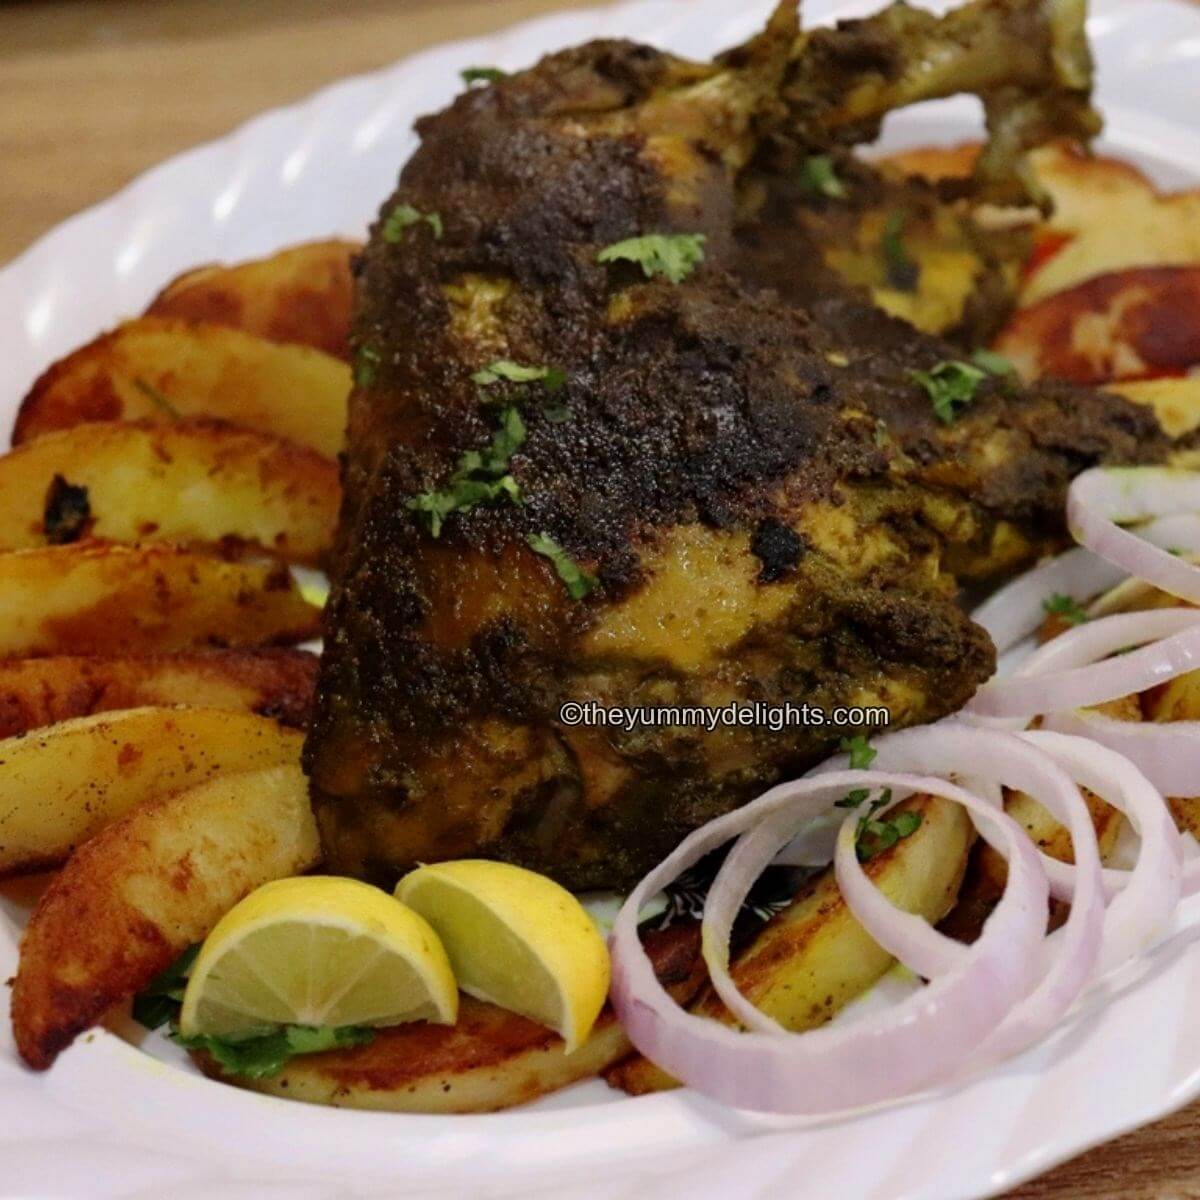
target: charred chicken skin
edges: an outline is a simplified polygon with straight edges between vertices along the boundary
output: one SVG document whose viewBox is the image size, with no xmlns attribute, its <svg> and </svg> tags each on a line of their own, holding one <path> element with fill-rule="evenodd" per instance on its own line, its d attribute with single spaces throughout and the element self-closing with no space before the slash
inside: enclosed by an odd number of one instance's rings
<svg viewBox="0 0 1200 1200">
<path fill-rule="evenodd" d="M 1161 458 L 1166 445 L 1151 416 L 1118 398 L 1053 383 L 1023 389 L 1000 374 L 979 380 L 969 403 L 939 414 L 916 373 L 966 353 L 882 312 L 823 263 L 793 180 L 803 157 L 870 136 L 890 106 L 963 89 L 983 94 L 993 135 L 974 196 L 1027 201 L 1019 154 L 1046 134 L 1088 134 L 1087 65 L 1069 5 L 1048 0 L 982 0 L 940 21 L 908 9 L 807 36 L 784 4 L 761 36 L 711 64 L 689 63 L 641 45 L 604 41 L 552 55 L 527 72 L 463 93 L 449 109 L 418 124 L 420 140 L 357 268 L 357 376 L 343 467 L 345 490 L 314 723 L 305 754 L 329 866 L 385 884 L 419 861 L 482 855 L 524 864 L 577 889 L 631 884 L 694 828 L 825 755 L 848 727 L 607 727 L 562 721 L 562 704 L 714 706 L 751 702 L 886 706 L 896 727 L 956 711 L 993 669 L 993 646 L 956 603 L 963 584 L 1000 579 L 1061 538 L 1065 484 L 1087 465 Z M 935 48 L 939 71 L 918 69 Z"/>
</svg>

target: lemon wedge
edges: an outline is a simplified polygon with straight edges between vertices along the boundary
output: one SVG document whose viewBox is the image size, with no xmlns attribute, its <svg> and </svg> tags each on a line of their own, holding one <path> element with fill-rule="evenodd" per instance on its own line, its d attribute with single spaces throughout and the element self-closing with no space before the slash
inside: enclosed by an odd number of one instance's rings
<svg viewBox="0 0 1200 1200">
<path fill-rule="evenodd" d="M 456 1020 L 458 993 L 447 954 L 429 923 L 383 891 L 352 879 L 308 876 L 279 880 L 260 887 L 231 909 L 212 930 L 194 963 L 184 997 L 180 1022 L 182 1034 L 240 1038 L 289 1024 L 324 1027 L 389 1025 L 420 1018 L 451 1025 Z"/>
<path fill-rule="evenodd" d="M 402 879 L 396 889 L 397 898 L 427 919 L 444 944 L 461 989 L 468 994 L 530 1018 L 562 1035 L 569 1053 L 585 1041 L 605 1001 L 608 992 L 610 969 L 607 947 L 588 914 L 572 894 L 545 876 L 511 865 L 485 860 L 461 860 L 422 866 Z"/>
</svg>

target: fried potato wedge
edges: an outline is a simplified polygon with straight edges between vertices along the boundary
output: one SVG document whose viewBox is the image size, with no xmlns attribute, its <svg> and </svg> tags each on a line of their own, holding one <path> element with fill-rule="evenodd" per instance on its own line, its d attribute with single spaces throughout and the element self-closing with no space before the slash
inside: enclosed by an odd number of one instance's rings
<svg viewBox="0 0 1200 1200">
<path fill-rule="evenodd" d="M 760 1009 L 791 1030 L 803 1031 L 825 1023 L 850 1001 L 876 983 L 895 961 L 872 939 L 848 910 L 830 868 L 807 886 L 787 909 L 775 916 L 736 959 L 730 972 L 742 992 Z M 973 834 L 969 819 L 960 807 L 932 797 L 916 797 L 899 806 L 922 813 L 922 823 L 914 833 L 869 861 L 864 868 L 880 890 L 901 908 L 937 923 L 955 904 Z M 677 1086 L 676 1081 L 644 1057 L 636 1055 L 607 1072 L 608 1083 L 635 1095 Z M 735 1021 L 707 983 L 690 1007 L 693 1012 L 728 1023 Z"/>
<path fill-rule="evenodd" d="M 609 1006 L 605 1006 L 587 1042 L 568 1055 L 561 1038 L 535 1022 L 463 995 L 455 1026 L 414 1023 L 379 1030 L 368 1045 L 295 1058 L 276 1077 L 254 1080 L 225 1076 L 210 1057 L 202 1053 L 193 1056 L 207 1074 L 262 1092 L 310 1102 L 352 1108 L 431 1113 L 489 1112 L 523 1103 L 595 1074 L 630 1053 L 632 1047 Z M 662 984 L 683 1003 L 705 979 L 696 923 L 647 934 L 645 946 Z"/>
<path fill-rule="evenodd" d="M 1105 384 L 1106 390 L 1116 392 L 1135 402 L 1151 407 L 1165 432 L 1175 439 L 1200 428 L 1200 376 L 1190 375 L 1186 377 L 1149 379 Z M 1195 451 L 1190 451 L 1193 461 L 1176 463 L 1196 468 Z"/>
<path fill-rule="evenodd" d="M 150 798 L 197 785 L 221 774 L 298 763 L 303 734 L 285 728 L 268 717 L 213 708 L 145 707 L 73 719 L 0 742 L 0 875 L 56 865 L 96 833 Z"/>
<path fill-rule="evenodd" d="M 52 365 L 36 382 L 20 407 L 12 438 L 15 445 L 45 434 L 88 422 L 145 419 L 164 423 L 195 416 L 216 418 L 307 446 L 332 459 L 342 447 L 351 374 L 347 364 L 308 346 L 276 344 L 241 330 L 158 317 L 147 317 L 125 323 Z"/>
<path fill-rule="evenodd" d="M 275 342 L 304 344 L 344 360 L 349 358 L 348 338 L 352 297 L 351 256 L 361 249 L 360 243 L 331 240 L 290 246 L 270 256 L 232 265 L 208 265 L 183 273 L 164 288 L 145 311 L 148 316 L 176 318 L 238 328 Z"/>
<path fill-rule="evenodd" d="M 286 565 L 231 561 L 166 545 L 126 546 L 97 542 L 0 553 L 0 657 L 95 654 L 122 655 L 164 653 L 202 647 L 247 647 L 300 642 L 320 635 L 320 610 L 306 602 Z"/>
<path fill-rule="evenodd" d="M 29 1065 L 43 1070 L 82 1031 L 97 1022 L 112 1006 L 138 992 L 191 944 L 201 940 L 231 907 L 260 884 L 308 870 L 320 860 L 319 842 L 308 799 L 307 780 L 296 763 L 222 776 L 139 806 L 82 847 L 41 897 L 24 935 L 12 1000 L 13 1029 L 19 1051 Z"/>
<path fill-rule="evenodd" d="M 168 541 L 185 545 L 249 545 L 286 561 L 316 565 L 331 544 L 341 497 L 336 463 L 305 447 L 263 434 L 208 420 L 190 420 L 170 425 L 136 422 L 90 423 L 43 436 L 0 457 L 0 552 L 76 540 L 81 528 L 95 538 L 123 542 Z M 87 489 L 84 514 L 65 484 Z"/>
<path fill-rule="evenodd" d="M 995 340 L 995 348 L 1010 359 L 1024 379 L 1053 376 L 1085 384 L 1180 373 L 1200 361 L 1200 266 L 1139 268 L 1101 275 L 1017 311 Z"/>
<path fill-rule="evenodd" d="M 0 661 L 0 738 L 14 737 L 29 730 L 92 714 L 139 707 L 186 705 L 227 709 L 269 716 L 290 727 L 304 728 L 309 720 L 318 659 L 313 653 L 289 649 L 216 650 L 135 657 L 65 656 Z"/>
</svg>

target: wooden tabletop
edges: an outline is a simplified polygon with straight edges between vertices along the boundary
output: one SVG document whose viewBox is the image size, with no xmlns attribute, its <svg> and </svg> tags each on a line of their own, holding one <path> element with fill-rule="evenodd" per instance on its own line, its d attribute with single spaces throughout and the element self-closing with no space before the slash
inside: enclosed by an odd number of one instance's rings
<svg viewBox="0 0 1200 1200">
<path fill-rule="evenodd" d="M 0 264 L 60 220 L 108 195 L 149 166 L 193 144 L 222 135 L 261 110 L 293 101 L 337 78 L 375 68 L 436 42 L 484 33 L 537 14 L 568 6 L 568 0 L 176 0 L 81 0 L 75 3 L 27 2 L 0 4 Z M 1086 1154 L 1012 1194 L 1022 1200 L 1156 1200 L 1200 1197 L 1200 1102 L 1173 1117 Z"/>
</svg>

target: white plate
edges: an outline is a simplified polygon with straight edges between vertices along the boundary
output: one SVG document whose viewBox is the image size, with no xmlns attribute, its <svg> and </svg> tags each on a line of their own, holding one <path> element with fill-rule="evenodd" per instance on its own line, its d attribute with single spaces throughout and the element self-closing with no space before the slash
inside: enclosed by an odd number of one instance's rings
<svg viewBox="0 0 1200 1200">
<path fill-rule="evenodd" d="M 363 1195 L 607 1198 L 680 1195 L 695 1200 L 786 1196 L 931 1200 L 996 1193 L 1099 1141 L 1167 1113 L 1200 1093 L 1200 955 L 1189 930 L 1200 927 L 1200 899 L 1181 912 L 1177 933 L 1117 985 L 1093 996 L 1053 1039 L 981 1080 L 871 1113 L 817 1123 L 742 1114 L 680 1092 L 628 1100 L 593 1081 L 521 1111 L 479 1117 L 421 1117 L 321 1109 L 246 1093 L 205 1080 L 185 1066 L 160 1060 L 103 1031 L 83 1038 L 46 1074 L 29 1073 L 16 1060 L 7 1017 L 7 988 L 0 993 L 0 1192 L 6 1195 L 325 1197 Z M 172 274 L 205 261 L 253 256 L 294 241 L 337 233 L 359 235 L 415 143 L 409 124 L 418 113 L 439 108 L 459 89 L 458 69 L 483 62 L 515 69 L 547 50 L 599 36 L 627 36 L 703 57 L 759 26 L 770 5 L 719 0 L 641 0 L 611 8 L 550 16 L 497 36 L 440 47 L 373 75 L 346 81 L 151 171 L 111 200 L 63 224 L 0 273 L 0 420 L 7 422 L 33 378 L 46 364 L 142 306 Z M 1178 0 L 1094 0 L 1090 27 L 1100 63 L 1100 100 L 1108 119 L 1107 148 L 1137 160 L 1166 185 L 1200 181 L 1200 11 Z M 887 122 L 889 145 L 956 140 L 977 134 L 977 104 L 956 101 L 910 110 Z M 0 908 L 0 980 L 14 971 L 20 911 Z M 868 11 L 875 1 L 806 0 L 809 22 Z"/>
</svg>

